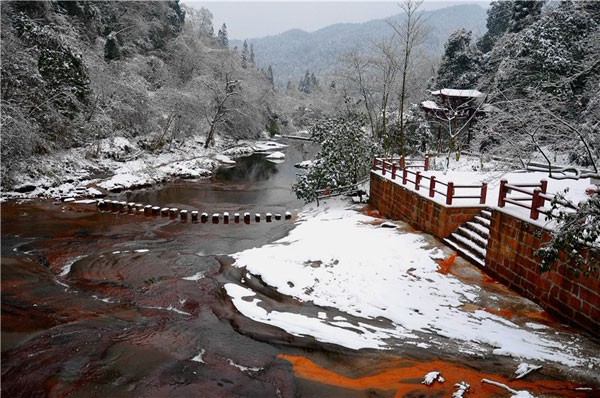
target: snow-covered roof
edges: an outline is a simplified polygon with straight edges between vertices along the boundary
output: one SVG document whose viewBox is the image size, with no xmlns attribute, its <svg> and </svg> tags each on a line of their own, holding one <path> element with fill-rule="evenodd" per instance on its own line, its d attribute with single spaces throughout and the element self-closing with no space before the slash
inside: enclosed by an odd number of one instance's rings
<svg viewBox="0 0 600 398">
<path fill-rule="evenodd" d="M 443 89 L 430 92 L 433 95 L 440 95 L 450 97 L 456 97 L 477 98 L 483 96 L 484 94 L 477 90 L 473 89 L 449 89 L 445 88 Z"/>
<path fill-rule="evenodd" d="M 433 110 L 444 110 L 446 109 L 441 107 L 434 101 L 431 100 L 421 101 L 421 106 L 426 109 Z"/>
</svg>

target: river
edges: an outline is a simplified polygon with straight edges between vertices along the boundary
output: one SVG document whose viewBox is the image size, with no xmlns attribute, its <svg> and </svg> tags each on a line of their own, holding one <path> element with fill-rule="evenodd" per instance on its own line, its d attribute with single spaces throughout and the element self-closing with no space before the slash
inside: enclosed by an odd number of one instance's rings
<svg viewBox="0 0 600 398">
<path fill-rule="evenodd" d="M 294 228 L 297 211 L 303 206 L 290 189 L 298 171 L 293 164 L 311 158 L 317 149 L 314 143 L 290 140 L 285 162 L 274 163 L 257 154 L 239 160 L 235 167 L 222 168 L 209 180 L 172 182 L 158 187 L 112 194 L 111 199 L 213 213 L 292 213 L 293 219 L 268 222 L 193 223 L 164 218 L 96 211 L 96 207 L 40 200 L 2 203 L 2 394 L 7 397 L 28 396 L 75 397 L 291 397 L 442 396 L 450 396 L 453 386 L 432 390 L 421 384 L 422 375 L 436 366 L 448 373 L 473 372 L 478 378 L 505 371 L 502 365 L 483 362 L 474 369 L 468 357 L 452 359 L 449 353 L 416 357 L 408 350 L 402 353 L 373 350 L 356 351 L 289 334 L 280 329 L 245 318 L 235 308 L 222 286 L 242 280 L 244 271 L 232 266 L 230 254 L 278 240 Z M 299 303 L 268 288 L 257 280 L 254 289 L 283 306 L 309 312 L 311 303 Z M 551 383 L 558 383 L 560 374 L 546 374 Z"/>
</svg>

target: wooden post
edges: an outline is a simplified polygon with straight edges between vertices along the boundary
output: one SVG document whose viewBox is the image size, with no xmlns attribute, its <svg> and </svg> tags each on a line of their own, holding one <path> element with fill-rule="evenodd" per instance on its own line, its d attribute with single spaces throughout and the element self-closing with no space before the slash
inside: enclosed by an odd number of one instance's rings
<svg viewBox="0 0 600 398">
<path fill-rule="evenodd" d="M 261 217 L 260 213 L 256 213 L 255 216 L 255 222 L 258 222 L 256 223 L 260 222 Z"/>
<path fill-rule="evenodd" d="M 161 216 L 164 217 L 170 216 L 169 215 L 169 208 L 165 207 L 161 209 Z"/>
<path fill-rule="evenodd" d="M 485 182 L 483 182 L 481 187 L 480 204 L 484 204 L 486 203 L 487 195 L 487 183 Z"/>
<path fill-rule="evenodd" d="M 135 203 L 133 202 L 129 202 L 127 206 L 128 206 L 128 212 L 132 214 L 135 214 L 136 210 Z"/>
<path fill-rule="evenodd" d="M 498 206 L 502 208 L 503 207 L 505 206 L 505 200 L 507 192 L 506 185 L 509 182 L 505 179 L 502 179 L 500 183 L 499 192 L 498 202 Z"/>
<path fill-rule="evenodd" d="M 144 205 L 140 203 L 138 203 L 135 205 L 136 209 L 136 214 L 138 213 L 142 213 L 144 208 Z"/>
<path fill-rule="evenodd" d="M 250 213 L 246 212 L 245 214 L 244 212 L 244 222 L 247 224 L 251 223 L 250 222 Z"/>
<path fill-rule="evenodd" d="M 425 156 L 424 165 L 424 170 L 427 171 L 429 170 L 429 156 L 427 155 Z"/>
<path fill-rule="evenodd" d="M 152 206 L 150 205 L 146 205 L 144 208 L 144 215 L 147 216 L 151 216 L 152 214 Z"/>
<path fill-rule="evenodd" d="M 170 218 L 175 218 L 177 216 L 178 212 L 178 208 L 170 208 L 169 210 L 169 214 Z"/>
<path fill-rule="evenodd" d="M 452 182 L 448 182 L 447 186 L 446 203 L 447 205 L 451 205 L 453 200 L 454 188 L 454 183 Z"/>
<path fill-rule="evenodd" d="M 406 168 L 403 168 L 402 171 L 403 175 L 402 173 L 402 184 L 405 185 L 407 184 L 407 175 L 408 173 Z"/>
<path fill-rule="evenodd" d="M 220 213 L 213 213 L 212 218 L 212 223 L 214 224 L 218 224 L 220 215 L 218 214 Z"/>
<path fill-rule="evenodd" d="M 201 221 L 202 223 L 206 223 L 208 220 L 208 214 L 205 212 L 204 211 L 201 215 Z"/>
<path fill-rule="evenodd" d="M 377 169 L 377 165 L 378 161 L 377 157 L 375 157 L 373 163 L 373 170 L 376 171 Z"/>
<path fill-rule="evenodd" d="M 180 219 L 183 221 L 187 221 L 188 217 L 188 211 L 184 209 L 185 210 L 181 210 L 179 214 L 180 214 Z"/>
<path fill-rule="evenodd" d="M 384 159 L 382 159 L 382 175 L 385 176 L 386 172 L 386 160 Z"/>
<path fill-rule="evenodd" d="M 533 220 L 537 220 L 539 216 L 539 205 L 541 189 L 536 188 L 533 192 L 533 196 L 532 198 L 530 216 Z"/>
<path fill-rule="evenodd" d="M 430 181 L 429 193 L 429 197 L 434 197 L 435 193 L 435 188 L 436 180 L 435 176 L 431 176 Z"/>
<path fill-rule="evenodd" d="M 543 179 L 540 181 L 541 193 L 544 194 L 547 192 L 547 187 L 548 181 L 544 179 Z M 539 203 L 538 209 L 541 207 L 543 207 L 545 203 L 545 198 L 543 198 L 540 194 L 539 196 L 539 200 L 538 205 Z"/>
<path fill-rule="evenodd" d="M 394 180 L 396 176 L 396 163 L 394 163 L 396 162 L 392 163 L 392 180 Z"/>
<path fill-rule="evenodd" d="M 292 216 L 290 212 L 285 212 L 285 220 L 289 220 L 293 217 Z"/>
<path fill-rule="evenodd" d="M 152 215 L 155 216 L 161 215 L 160 214 L 160 208 L 159 206 L 156 206 L 152 207 Z"/>
<path fill-rule="evenodd" d="M 229 214 L 228 212 L 224 212 L 223 215 L 224 224 L 228 224 L 229 222 Z"/>
<path fill-rule="evenodd" d="M 240 221 L 240 214 L 238 213 L 234 213 L 234 219 L 235 223 L 239 223 Z"/>
<path fill-rule="evenodd" d="M 275 215 L 275 220 L 281 220 L 281 214 L 277 213 Z"/>
<path fill-rule="evenodd" d="M 266 221 L 267 222 L 271 222 L 272 220 L 272 214 L 270 213 L 266 213 L 265 217 Z"/>
<path fill-rule="evenodd" d="M 415 181 L 415 190 L 417 190 L 417 192 L 420 188 L 421 176 L 421 172 L 419 171 L 416 172 Z"/>
<path fill-rule="evenodd" d="M 198 211 L 195 210 L 191 212 L 191 221 L 194 222 L 198 222 L 198 218 L 199 214 Z"/>
</svg>

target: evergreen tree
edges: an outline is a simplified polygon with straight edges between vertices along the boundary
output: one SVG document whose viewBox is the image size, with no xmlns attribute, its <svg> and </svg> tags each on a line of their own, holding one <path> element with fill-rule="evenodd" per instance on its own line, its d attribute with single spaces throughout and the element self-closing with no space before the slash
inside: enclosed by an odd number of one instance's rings
<svg viewBox="0 0 600 398">
<path fill-rule="evenodd" d="M 227 28 L 225 23 L 224 22 L 220 30 L 219 28 L 218 35 L 218 39 L 220 44 L 225 47 L 228 47 L 228 37 Z"/>
<path fill-rule="evenodd" d="M 509 25 L 509 30 L 512 32 L 518 32 L 527 26 L 540 15 L 545 1 L 535 0 L 517 0 L 512 3 L 511 15 Z"/>
<path fill-rule="evenodd" d="M 451 34 L 445 46 L 445 52 L 438 72 L 437 83 L 440 88 L 448 88 L 467 89 L 474 88 L 478 77 L 478 69 L 481 54 L 477 48 L 471 45 L 471 36 L 472 32 L 464 29 L 460 29 Z"/>
<path fill-rule="evenodd" d="M 487 32 L 478 40 L 477 44 L 478 48 L 484 53 L 489 52 L 498 38 L 502 36 L 508 29 L 512 10 L 512 2 L 507 0 L 502 0 L 498 1 L 493 1 L 490 6 L 487 12 L 487 24 L 486 22 Z"/>
<path fill-rule="evenodd" d="M 242 68 L 246 69 L 248 66 L 248 62 L 250 57 L 249 54 L 248 44 L 246 40 L 244 40 L 241 56 Z"/>
<path fill-rule="evenodd" d="M 272 69 L 271 65 L 269 65 L 266 73 L 266 77 L 268 81 L 274 89 L 274 78 Z"/>
<path fill-rule="evenodd" d="M 254 47 L 252 43 L 251 42 L 250 47 L 249 59 L 251 66 L 255 67 L 253 66 L 257 65 L 255 63 L 255 58 Z"/>
<path fill-rule="evenodd" d="M 311 84 L 310 71 L 306 70 L 304 78 L 301 80 L 298 86 L 298 90 L 302 92 L 307 94 L 311 92 Z"/>
<path fill-rule="evenodd" d="M 318 87 L 318 81 L 314 73 L 311 73 L 310 78 L 310 85 L 309 90 L 312 91 L 316 90 Z"/>
</svg>

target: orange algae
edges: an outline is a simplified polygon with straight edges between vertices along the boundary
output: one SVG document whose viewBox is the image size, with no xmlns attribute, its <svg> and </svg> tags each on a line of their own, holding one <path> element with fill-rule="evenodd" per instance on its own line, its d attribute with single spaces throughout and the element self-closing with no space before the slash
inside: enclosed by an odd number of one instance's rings
<svg viewBox="0 0 600 398">
<path fill-rule="evenodd" d="M 507 319 L 511 319 L 514 315 L 512 311 L 507 309 L 497 308 L 488 307 L 484 307 L 484 310 L 490 313 L 501 316 Z"/>
<path fill-rule="evenodd" d="M 454 265 L 455 260 L 459 254 L 455 253 L 454 253 L 443 259 L 436 260 L 439 266 L 438 272 L 445 275 L 449 273 L 450 271 L 451 266 Z"/>
<path fill-rule="evenodd" d="M 538 380 L 534 382 L 522 380 L 511 380 L 504 376 L 482 372 L 462 366 L 449 363 L 439 360 L 426 361 L 422 362 L 406 360 L 390 360 L 377 367 L 383 369 L 372 373 L 357 377 L 349 377 L 318 365 L 307 357 L 287 354 L 278 355 L 292 363 L 295 374 L 301 378 L 321 383 L 349 389 L 360 390 L 375 389 L 395 392 L 394 397 L 404 397 L 419 390 L 421 396 L 451 396 L 457 382 L 465 381 L 471 385 L 468 396 L 487 397 L 498 396 L 498 387 L 480 382 L 484 378 L 494 380 L 503 383 L 516 390 L 526 390 L 534 394 L 544 393 L 564 397 L 572 397 L 581 396 L 581 391 L 574 390 L 578 385 L 572 382 L 551 380 Z M 429 386 L 422 384 L 423 376 L 432 371 L 437 371 L 445 378 L 445 383 L 435 382 Z M 370 369 L 376 368 L 370 365 Z"/>
</svg>

